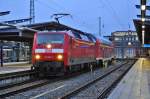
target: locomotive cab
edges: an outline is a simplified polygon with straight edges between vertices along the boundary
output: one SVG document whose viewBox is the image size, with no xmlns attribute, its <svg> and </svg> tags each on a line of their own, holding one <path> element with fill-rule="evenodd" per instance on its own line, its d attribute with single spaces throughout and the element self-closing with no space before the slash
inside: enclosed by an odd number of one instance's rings
<svg viewBox="0 0 150 99">
<path fill-rule="evenodd" d="M 63 70 L 64 60 L 64 49 L 65 35 L 64 33 L 50 32 L 45 32 L 43 33 L 36 33 L 34 36 L 34 40 L 32 54 L 32 59 L 33 67 L 34 69 L 39 71 L 43 73 L 43 72 L 48 73 L 53 73 L 53 71 L 56 72 L 61 72 L 59 71 Z"/>
</svg>

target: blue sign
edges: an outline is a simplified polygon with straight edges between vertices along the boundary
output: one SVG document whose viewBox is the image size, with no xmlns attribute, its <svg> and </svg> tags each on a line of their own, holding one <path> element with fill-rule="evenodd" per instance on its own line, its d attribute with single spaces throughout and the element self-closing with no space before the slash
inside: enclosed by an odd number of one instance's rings
<svg viewBox="0 0 150 99">
<path fill-rule="evenodd" d="M 144 44 L 143 47 L 150 47 L 150 44 Z"/>
</svg>

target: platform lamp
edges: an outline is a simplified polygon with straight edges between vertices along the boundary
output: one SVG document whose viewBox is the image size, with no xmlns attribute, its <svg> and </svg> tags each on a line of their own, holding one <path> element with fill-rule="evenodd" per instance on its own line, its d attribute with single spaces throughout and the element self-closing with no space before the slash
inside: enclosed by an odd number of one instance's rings
<svg viewBox="0 0 150 99">
<path fill-rule="evenodd" d="M 142 23 L 144 23 L 145 22 L 145 18 L 141 18 Z"/>
<path fill-rule="evenodd" d="M 145 19 L 143 18 L 142 25 L 141 29 L 142 27 L 141 31 L 142 29 L 142 42 L 143 46 L 145 42 L 144 43 L 145 31 Z"/>
<path fill-rule="evenodd" d="M 145 41 L 144 43 L 145 31 L 145 24 L 143 22 L 142 27 L 142 43 L 144 46 Z"/>
<path fill-rule="evenodd" d="M 143 28 L 142 33 L 142 43 L 144 46 L 144 40 L 145 34 L 145 30 Z"/>
<path fill-rule="evenodd" d="M 146 10 L 146 5 L 141 5 L 141 10 L 144 11 Z"/>
<path fill-rule="evenodd" d="M 144 46 L 144 42 L 145 32 L 145 19 L 146 21 L 145 17 L 143 17 L 141 18 L 142 24 L 141 26 L 142 30 L 141 28 L 142 32 L 142 43 Z"/>
<path fill-rule="evenodd" d="M 145 25 L 143 23 L 142 28 L 143 29 L 145 29 Z"/>
</svg>

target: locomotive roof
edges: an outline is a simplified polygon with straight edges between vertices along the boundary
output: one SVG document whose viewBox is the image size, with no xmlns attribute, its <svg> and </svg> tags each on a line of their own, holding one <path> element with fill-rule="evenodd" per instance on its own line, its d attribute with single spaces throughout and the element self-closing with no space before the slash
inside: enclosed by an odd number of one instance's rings
<svg viewBox="0 0 150 99">
<path fill-rule="evenodd" d="M 68 32 L 66 33 L 70 32 L 77 33 L 84 35 L 86 34 L 83 32 L 71 30 L 49 30 L 51 31 L 45 30 L 47 31 L 41 31 L 36 33 L 40 33 L 53 32 L 61 32 L 59 33 L 64 32 Z"/>
<path fill-rule="evenodd" d="M 108 45 L 112 45 L 112 42 L 107 39 L 106 39 L 102 37 L 99 38 L 101 43 L 104 44 Z"/>
</svg>

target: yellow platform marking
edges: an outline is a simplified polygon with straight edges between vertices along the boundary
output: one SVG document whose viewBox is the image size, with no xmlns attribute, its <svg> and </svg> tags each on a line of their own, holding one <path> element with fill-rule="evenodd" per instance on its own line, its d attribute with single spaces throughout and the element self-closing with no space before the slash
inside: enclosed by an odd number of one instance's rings
<svg viewBox="0 0 150 99">
<path fill-rule="evenodd" d="M 143 67 L 142 65 L 143 70 L 150 70 L 150 59 L 143 59 L 143 65 L 142 63 Z"/>
</svg>

